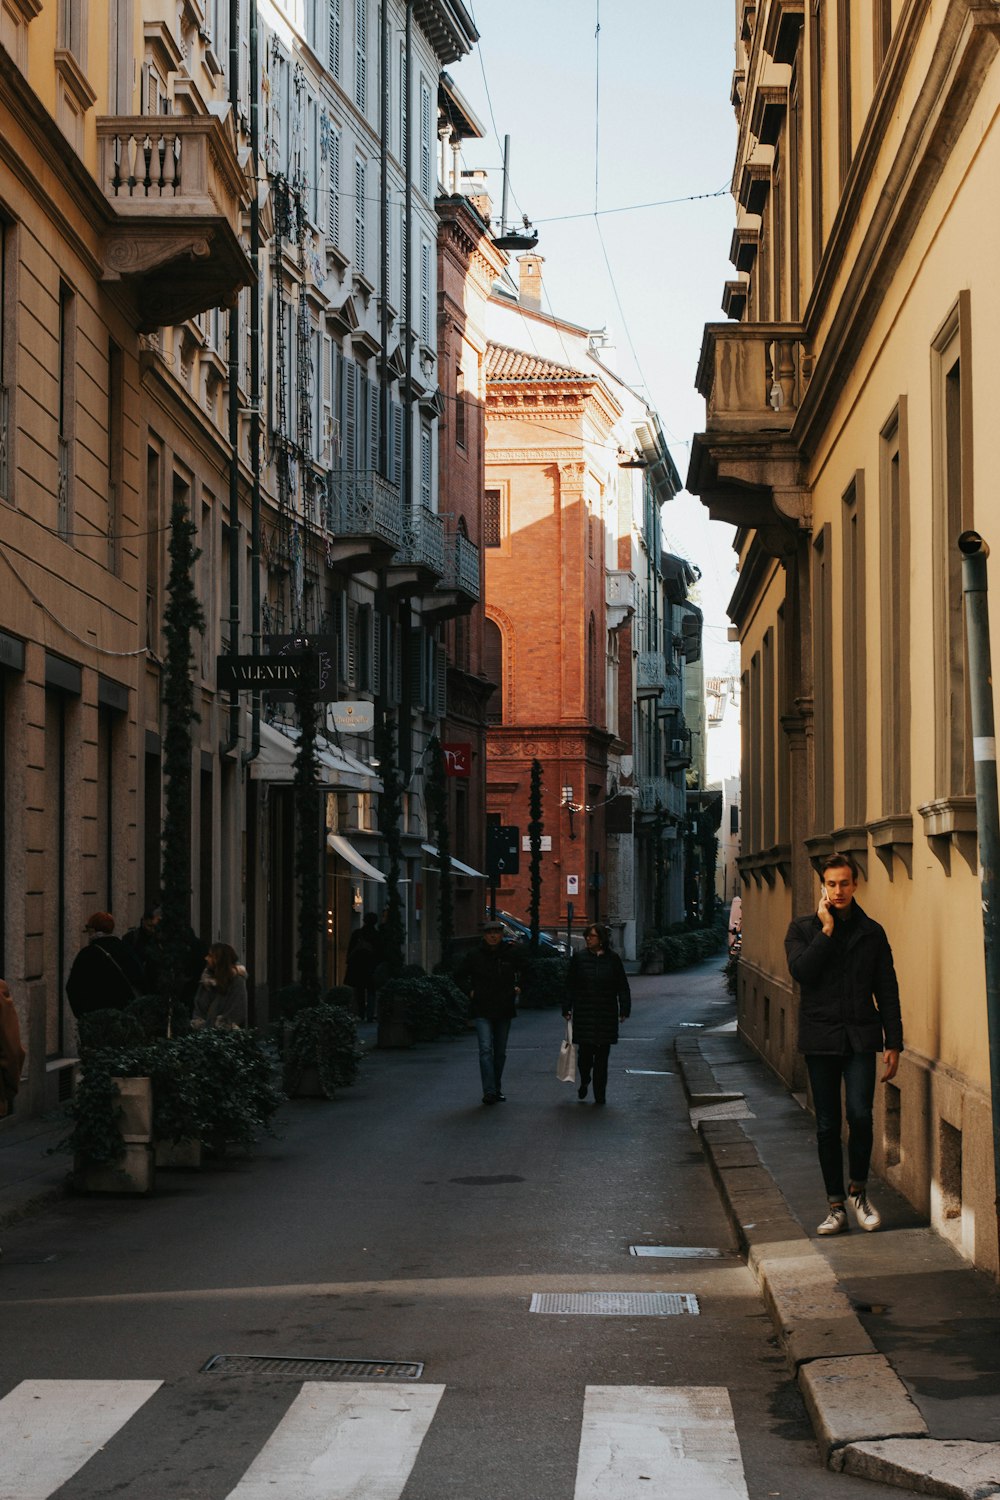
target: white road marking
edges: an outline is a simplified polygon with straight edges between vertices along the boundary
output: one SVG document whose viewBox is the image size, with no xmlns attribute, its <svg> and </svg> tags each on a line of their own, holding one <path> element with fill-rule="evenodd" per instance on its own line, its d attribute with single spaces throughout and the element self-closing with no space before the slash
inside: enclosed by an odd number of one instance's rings
<svg viewBox="0 0 1000 1500">
<path fill-rule="evenodd" d="M 587 1386 L 574 1500 L 635 1500 L 644 1495 L 650 1500 L 749 1500 L 729 1395 L 724 1387 L 669 1388 L 642 1386 Z"/>
<path fill-rule="evenodd" d="M 445 1387 L 433 1385 L 306 1382 L 284 1418 L 227 1500 L 350 1500 L 399 1500 Z"/>
<path fill-rule="evenodd" d="M 86 1462 L 108 1442 L 163 1384 L 157 1380 L 123 1381 L 109 1380 L 24 1380 L 0 1402 L 0 1500 L 45 1500 L 82 1468 Z"/>
</svg>

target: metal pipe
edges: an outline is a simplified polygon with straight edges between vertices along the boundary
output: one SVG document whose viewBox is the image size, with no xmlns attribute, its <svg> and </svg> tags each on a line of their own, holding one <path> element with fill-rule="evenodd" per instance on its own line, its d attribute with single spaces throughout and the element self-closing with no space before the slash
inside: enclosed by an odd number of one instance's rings
<svg viewBox="0 0 1000 1500">
<path fill-rule="evenodd" d="M 508 188 L 510 141 L 510 135 L 505 133 L 504 144 L 502 188 L 502 198 L 500 232 L 502 237 L 506 234 L 508 206 Z"/>
<path fill-rule="evenodd" d="M 965 531 L 958 537 L 958 546 L 963 555 L 962 568 L 967 634 L 967 671 L 971 710 L 984 941 L 987 1015 L 990 1067 L 997 1244 L 1000 1252 L 1000 940 L 1000 834 L 988 603 L 987 544 L 976 531 Z"/>
</svg>

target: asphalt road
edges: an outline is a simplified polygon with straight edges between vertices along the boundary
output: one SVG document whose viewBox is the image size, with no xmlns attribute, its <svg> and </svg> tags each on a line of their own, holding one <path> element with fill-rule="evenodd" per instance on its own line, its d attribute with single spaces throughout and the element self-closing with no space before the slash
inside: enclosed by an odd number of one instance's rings
<svg viewBox="0 0 1000 1500">
<path fill-rule="evenodd" d="M 282 1112 L 279 1139 L 195 1173 L 161 1173 L 153 1199 L 73 1199 L 6 1232 L 0 1294 L 0 1500 L 257 1500 L 444 1500 L 632 1500 L 643 1495 L 691 1500 L 727 1497 L 860 1500 L 882 1487 L 826 1471 L 753 1279 L 737 1255 L 674 1069 L 671 1042 L 685 1024 L 722 1025 L 734 1014 L 715 963 L 687 975 L 635 979 L 633 1013 L 613 1054 L 607 1107 L 584 1104 L 554 1076 L 562 1025 L 557 1011 L 524 1013 L 512 1028 L 503 1106 L 482 1107 L 474 1036 L 397 1052 L 373 1052 L 358 1084 L 333 1102 L 297 1101 Z M 282 1374 L 202 1369 L 214 1355 L 422 1362 L 420 1380 L 345 1385 L 299 1365 Z M 689 1293 L 673 1315 L 650 1315 L 605 1297 L 616 1313 L 530 1311 L 536 1294 Z M 631 1255 L 632 1245 L 714 1252 L 670 1258 Z M 21 1478 L 11 1478 L 10 1453 L 22 1453 Z"/>
</svg>

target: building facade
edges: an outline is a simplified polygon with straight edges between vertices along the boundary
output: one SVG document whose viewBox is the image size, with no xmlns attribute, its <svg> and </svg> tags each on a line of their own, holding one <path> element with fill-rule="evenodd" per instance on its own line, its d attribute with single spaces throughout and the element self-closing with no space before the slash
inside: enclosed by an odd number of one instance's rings
<svg viewBox="0 0 1000 1500">
<path fill-rule="evenodd" d="M 990 188 L 997 169 L 1000 7 L 958 0 L 810 6 L 788 0 L 740 1 L 733 99 L 737 117 L 735 275 L 724 291 L 729 322 L 707 326 L 697 381 L 707 403 L 706 430 L 695 441 L 688 484 L 716 517 L 736 523 L 741 575 L 729 609 L 741 642 L 743 757 L 741 1031 L 791 1084 L 804 1081 L 796 1046 L 796 1000 L 781 945 L 788 918 L 816 906 L 820 859 L 834 848 L 851 852 L 862 871 L 860 902 L 890 933 L 901 983 L 906 1041 L 898 1078 L 878 1093 L 876 1159 L 879 1170 L 973 1261 L 997 1269 L 997 1253 L 982 924 L 958 533 L 971 526 L 991 538 L 995 426 L 988 412 L 997 352 L 989 310 L 996 225 Z"/>
<path fill-rule="evenodd" d="M 11 984 L 30 1054 L 22 1108 L 37 1109 L 68 1093 L 76 1044 L 64 981 L 92 910 L 112 910 L 122 931 L 160 894 L 163 785 L 163 661 L 170 513 L 179 504 L 198 530 L 194 583 L 207 623 L 195 634 L 191 924 L 204 941 L 231 940 L 250 966 L 252 1019 L 265 1020 L 273 993 L 294 979 L 293 776 L 296 724 L 286 701 L 220 689 L 219 658 L 281 654 L 305 637 L 321 650 L 325 676 L 318 794 L 324 818 L 325 982 L 340 979 L 347 939 L 363 908 L 381 902 L 387 861 L 378 826 L 379 767 L 368 723 L 390 720 L 403 788 L 403 885 L 408 958 L 429 955 L 421 892 L 429 827 L 421 772 L 447 700 L 443 622 L 475 603 L 475 588 L 454 587 L 459 526 L 439 505 L 438 183 L 441 68 L 469 51 L 477 35 L 461 0 L 334 0 L 327 6 L 188 4 L 168 9 L 65 0 L 51 9 L 16 3 L 0 8 L 0 475 L 0 841 L 0 969 Z M 478 540 L 464 537 L 462 578 L 473 577 Z M 356 703 L 354 721 L 329 709 Z"/>
<path fill-rule="evenodd" d="M 608 921 L 625 956 L 634 957 L 645 928 L 655 924 L 657 908 L 669 905 L 671 883 L 679 887 L 680 840 L 667 841 L 684 821 L 686 752 L 681 755 L 683 688 L 676 667 L 660 533 L 660 508 L 680 487 L 655 414 L 606 365 L 588 331 L 542 311 L 541 256 L 520 256 L 517 295 L 498 288 L 489 305 L 487 368 L 486 554 L 487 676 L 498 685 L 489 707 L 487 812 L 499 825 L 520 830 L 519 873 L 502 875 L 497 905 L 526 920 L 529 906 L 529 851 L 526 845 L 532 760 L 541 762 L 543 776 L 541 925 L 551 929 L 587 919 Z"/>
</svg>

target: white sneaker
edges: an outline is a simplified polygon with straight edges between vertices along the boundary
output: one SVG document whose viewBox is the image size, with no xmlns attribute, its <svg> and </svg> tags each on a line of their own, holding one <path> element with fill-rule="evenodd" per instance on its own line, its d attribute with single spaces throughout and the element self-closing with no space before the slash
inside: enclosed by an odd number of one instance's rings
<svg viewBox="0 0 1000 1500">
<path fill-rule="evenodd" d="M 848 1200 L 859 1227 L 867 1231 L 875 1231 L 881 1226 L 881 1216 L 868 1198 L 866 1189 L 863 1188 L 850 1194 Z"/>
<path fill-rule="evenodd" d="M 829 1214 L 817 1227 L 817 1234 L 822 1235 L 833 1235 L 846 1231 L 849 1227 L 845 1208 L 841 1206 L 831 1206 Z"/>
</svg>

